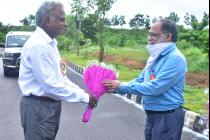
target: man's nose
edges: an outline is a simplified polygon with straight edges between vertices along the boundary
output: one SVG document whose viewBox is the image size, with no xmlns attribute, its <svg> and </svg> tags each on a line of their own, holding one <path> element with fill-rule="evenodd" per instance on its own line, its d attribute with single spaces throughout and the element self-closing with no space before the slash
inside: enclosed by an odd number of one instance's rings
<svg viewBox="0 0 210 140">
<path fill-rule="evenodd" d="M 150 37 L 149 35 L 147 38 L 148 41 L 151 41 L 152 39 L 151 35 Z"/>
</svg>

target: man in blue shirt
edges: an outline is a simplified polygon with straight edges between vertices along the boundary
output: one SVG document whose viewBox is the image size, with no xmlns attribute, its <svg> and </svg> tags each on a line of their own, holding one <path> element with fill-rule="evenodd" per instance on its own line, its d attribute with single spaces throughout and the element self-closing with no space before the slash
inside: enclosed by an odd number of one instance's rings
<svg viewBox="0 0 210 140">
<path fill-rule="evenodd" d="M 176 26 L 177 25 L 170 20 L 166 19 L 161 19 L 152 24 L 148 34 L 148 42 L 147 49 L 150 54 L 145 67 L 137 78 L 129 82 L 121 82 L 117 80 L 112 81 L 108 80 L 104 81 L 104 86 L 106 86 L 108 92 L 113 92 L 121 94 L 133 94 L 142 95 L 143 106 L 147 115 L 146 123 L 145 128 L 145 140 L 178 140 L 181 138 L 182 130 L 184 123 L 184 116 L 185 114 L 182 108 L 182 104 L 184 103 L 183 95 L 187 66 L 185 58 L 176 46 L 176 44 L 178 33 Z"/>
</svg>

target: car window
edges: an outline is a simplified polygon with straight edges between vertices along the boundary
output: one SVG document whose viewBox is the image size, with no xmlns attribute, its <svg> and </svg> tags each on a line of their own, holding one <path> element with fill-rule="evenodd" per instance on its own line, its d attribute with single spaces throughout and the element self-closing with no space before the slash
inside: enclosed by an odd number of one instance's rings
<svg viewBox="0 0 210 140">
<path fill-rule="evenodd" d="M 29 37 L 30 36 L 22 35 L 19 35 L 15 36 L 8 36 L 6 46 L 9 47 L 22 47 Z"/>
</svg>

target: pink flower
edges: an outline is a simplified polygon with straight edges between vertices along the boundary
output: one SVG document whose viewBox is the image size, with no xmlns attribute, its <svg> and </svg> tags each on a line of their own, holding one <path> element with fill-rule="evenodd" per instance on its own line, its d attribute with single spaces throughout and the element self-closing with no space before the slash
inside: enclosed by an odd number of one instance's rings
<svg viewBox="0 0 210 140">
<path fill-rule="evenodd" d="M 90 94 L 94 96 L 99 100 L 99 99 L 105 92 L 105 88 L 102 84 L 103 81 L 106 80 L 116 80 L 117 76 L 116 71 L 112 70 L 114 69 L 108 66 L 103 63 L 93 63 L 90 65 L 85 69 L 83 74 L 84 78 L 84 82 L 87 87 Z M 88 122 L 91 116 L 92 109 L 88 106 L 85 112 L 84 113 L 82 121 L 84 122 Z"/>
</svg>

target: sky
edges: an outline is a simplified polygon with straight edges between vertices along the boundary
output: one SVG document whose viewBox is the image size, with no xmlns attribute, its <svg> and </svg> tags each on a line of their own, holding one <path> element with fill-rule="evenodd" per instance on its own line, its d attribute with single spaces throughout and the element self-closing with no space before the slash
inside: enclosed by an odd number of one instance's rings
<svg viewBox="0 0 210 140">
<path fill-rule="evenodd" d="M 180 18 L 180 23 L 178 24 L 183 24 L 184 19 L 184 15 L 187 13 L 195 15 L 198 19 L 198 21 L 201 21 L 204 12 L 210 13 L 209 12 L 209 0 L 118 0 L 112 5 L 112 9 L 107 13 L 107 18 L 111 19 L 114 15 L 121 15 L 125 16 L 125 17 L 127 24 L 129 20 L 133 18 L 136 14 L 140 14 L 149 15 L 152 20 L 155 16 L 157 18 L 160 16 L 165 17 L 169 16 L 170 12 L 175 12 Z M 5 25 L 9 24 L 12 25 L 22 25 L 19 21 L 25 17 L 26 17 L 31 14 L 35 15 L 36 11 L 38 8 L 45 0 L 1 0 L 0 9 L 0 22 L 1 22 Z M 66 14 L 70 12 L 71 8 L 70 4 L 73 1 L 69 0 L 56 0 L 63 3 Z"/>
</svg>

